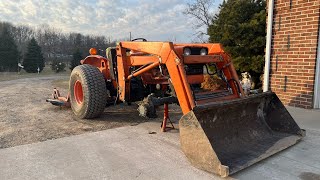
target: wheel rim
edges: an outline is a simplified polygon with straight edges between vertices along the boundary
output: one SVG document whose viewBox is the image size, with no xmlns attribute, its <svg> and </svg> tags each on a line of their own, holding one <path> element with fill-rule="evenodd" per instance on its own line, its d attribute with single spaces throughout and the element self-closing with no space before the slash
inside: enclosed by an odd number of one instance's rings
<svg viewBox="0 0 320 180">
<path fill-rule="evenodd" d="M 79 105 L 83 103 L 83 99 L 84 99 L 83 95 L 83 91 L 81 82 L 78 80 L 77 80 L 74 85 L 74 96 L 77 103 L 78 105 L 79 103 Z"/>
</svg>

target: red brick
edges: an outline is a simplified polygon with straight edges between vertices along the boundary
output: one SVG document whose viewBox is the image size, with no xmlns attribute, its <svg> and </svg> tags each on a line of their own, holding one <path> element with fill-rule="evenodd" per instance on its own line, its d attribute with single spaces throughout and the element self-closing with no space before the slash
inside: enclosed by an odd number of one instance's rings
<svg viewBox="0 0 320 180">
<path fill-rule="evenodd" d="M 273 73 L 270 76 L 270 86 L 273 91 L 276 92 L 283 103 L 298 107 L 307 108 L 312 108 L 316 56 L 318 38 L 319 16 L 319 0 L 301 0 L 293 1 L 292 8 L 290 10 L 290 3 L 286 0 L 275 1 L 275 14 L 274 18 L 276 21 L 273 28 L 274 33 L 273 38 L 272 53 L 272 57 L 271 61 Z M 275 72 L 275 55 L 278 55 L 278 70 Z M 288 76 L 286 87 L 287 92 L 284 92 L 284 76 Z M 287 37 L 290 33 L 290 49 L 287 49 Z M 277 22 L 278 22 L 281 15 L 281 28 L 279 31 Z"/>
</svg>

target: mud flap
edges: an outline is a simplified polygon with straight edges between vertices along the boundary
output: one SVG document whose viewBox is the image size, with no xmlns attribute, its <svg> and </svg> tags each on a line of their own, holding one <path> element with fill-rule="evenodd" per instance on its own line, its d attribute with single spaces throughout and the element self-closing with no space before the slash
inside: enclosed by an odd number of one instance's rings
<svg viewBox="0 0 320 180">
<path fill-rule="evenodd" d="M 179 125 L 181 146 L 183 151 L 192 164 L 199 168 L 219 175 L 225 177 L 243 169 L 274 154 L 295 144 L 305 135 L 305 131 L 300 128 L 275 94 L 271 92 L 267 92 L 245 98 L 221 102 L 218 102 L 196 107 L 191 111 L 180 119 Z"/>
</svg>

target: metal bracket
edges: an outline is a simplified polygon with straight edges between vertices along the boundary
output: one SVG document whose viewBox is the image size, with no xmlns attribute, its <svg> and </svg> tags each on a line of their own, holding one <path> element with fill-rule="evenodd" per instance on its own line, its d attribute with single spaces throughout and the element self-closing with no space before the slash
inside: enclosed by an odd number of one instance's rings
<svg viewBox="0 0 320 180">
<path fill-rule="evenodd" d="M 287 88 L 287 83 L 288 79 L 286 75 L 284 78 L 284 92 L 286 92 Z"/>
</svg>

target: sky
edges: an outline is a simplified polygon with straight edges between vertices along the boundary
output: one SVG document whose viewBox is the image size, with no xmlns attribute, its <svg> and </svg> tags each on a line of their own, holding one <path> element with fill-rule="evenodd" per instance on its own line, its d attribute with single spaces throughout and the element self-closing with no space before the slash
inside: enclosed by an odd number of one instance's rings
<svg viewBox="0 0 320 180">
<path fill-rule="evenodd" d="M 186 2 L 192 2 L 192 0 L 17 0 L 13 1 L 9 0 L 0 0 L 0 21 L 4 21 L 9 22 L 15 25 L 28 25 L 32 27 L 36 27 L 45 24 L 55 28 L 59 29 L 63 32 L 76 32 L 84 34 L 102 35 L 116 39 L 121 39 L 128 38 L 131 31 L 133 38 L 142 37 L 152 41 L 168 41 L 185 42 L 196 41 L 194 34 L 195 30 L 193 26 L 195 20 L 185 15 L 181 12 L 186 8 Z M 214 0 L 213 11 L 216 11 L 218 6 L 223 0 Z"/>
</svg>

